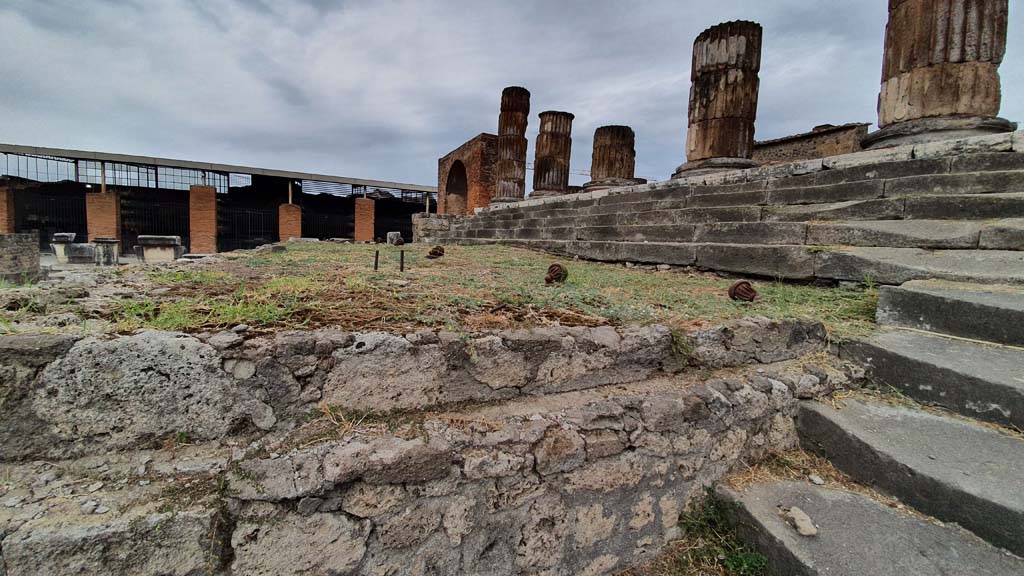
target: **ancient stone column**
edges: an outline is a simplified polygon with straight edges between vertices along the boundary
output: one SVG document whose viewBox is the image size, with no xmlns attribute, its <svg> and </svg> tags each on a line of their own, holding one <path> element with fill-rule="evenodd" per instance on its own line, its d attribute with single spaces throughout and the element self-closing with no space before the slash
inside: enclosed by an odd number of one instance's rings
<svg viewBox="0 0 1024 576">
<path fill-rule="evenodd" d="M 526 159 L 528 142 L 525 136 L 530 108 L 530 91 L 521 87 L 506 87 L 502 93 L 498 132 L 498 157 L 496 167 L 496 191 L 491 203 L 506 203 L 522 200 L 525 196 Z"/>
<path fill-rule="evenodd" d="M 752 161 L 754 138 L 754 127 L 757 108 L 762 39 L 762 27 L 755 22 L 737 21 L 717 25 L 701 33 L 694 43 L 693 52 L 686 152 L 687 162 L 678 168 L 673 178 L 691 175 L 696 171 L 747 168 L 757 165 Z"/>
<path fill-rule="evenodd" d="M 999 67 L 1005 52 L 1009 0 L 890 0 L 883 61 L 882 81 L 878 105 L 880 130 L 864 139 L 864 147 L 876 148 L 1015 130 L 1014 124 L 997 117 L 1001 103 Z"/>
<path fill-rule="evenodd" d="M 537 138 L 535 154 L 533 190 L 530 197 L 541 197 L 562 195 L 568 192 L 569 173 L 571 149 L 571 129 L 574 115 L 567 112 L 547 111 L 540 114 L 540 131 Z"/>
<path fill-rule="evenodd" d="M 639 183 L 634 177 L 635 167 L 635 136 L 633 130 L 627 126 L 605 126 L 597 129 L 594 136 L 591 170 L 591 181 L 584 185 L 585 191 L 593 191 L 618 186 L 626 186 Z"/>
</svg>

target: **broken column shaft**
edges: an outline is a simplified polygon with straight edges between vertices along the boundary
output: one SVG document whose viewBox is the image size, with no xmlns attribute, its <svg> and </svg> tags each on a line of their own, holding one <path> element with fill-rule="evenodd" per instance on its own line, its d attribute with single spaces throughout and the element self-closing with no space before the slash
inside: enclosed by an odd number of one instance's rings
<svg viewBox="0 0 1024 576">
<path fill-rule="evenodd" d="M 540 114 L 540 130 L 536 143 L 534 173 L 534 191 L 531 196 L 540 197 L 562 195 L 568 192 L 571 145 L 571 129 L 574 115 L 567 112 L 548 111 Z"/>
<path fill-rule="evenodd" d="M 627 126 L 606 126 L 598 128 L 595 132 L 594 137 L 591 170 L 591 181 L 585 184 L 584 188 L 589 191 L 617 186 L 624 186 L 638 183 L 634 177 L 635 169 L 635 136 L 633 130 Z"/>
<path fill-rule="evenodd" d="M 1001 102 L 999 68 L 1006 48 L 1008 0 L 890 0 L 883 61 L 882 81 L 878 105 L 878 123 L 881 129 L 865 138 L 864 146 L 875 148 L 1014 130 L 1014 124 L 997 117 Z"/>
<path fill-rule="evenodd" d="M 525 196 L 525 184 L 527 149 L 528 142 L 525 136 L 530 108 L 530 92 L 523 87 L 508 87 L 503 90 L 502 95 L 498 132 L 498 157 L 496 165 L 496 191 L 491 203 L 504 203 L 522 200 Z"/>
<path fill-rule="evenodd" d="M 688 162 L 678 168 L 674 178 L 691 175 L 696 171 L 745 168 L 757 165 L 752 160 L 754 140 L 754 127 L 757 109 L 762 39 L 762 27 L 755 22 L 737 21 L 717 25 L 700 34 L 694 44 L 693 51 L 686 154 Z"/>
</svg>

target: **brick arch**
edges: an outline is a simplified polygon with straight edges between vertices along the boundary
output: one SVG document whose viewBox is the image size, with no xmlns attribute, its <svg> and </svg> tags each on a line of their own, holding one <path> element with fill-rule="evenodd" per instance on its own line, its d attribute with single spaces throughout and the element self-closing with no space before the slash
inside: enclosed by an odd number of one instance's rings
<svg viewBox="0 0 1024 576">
<path fill-rule="evenodd" d="M 497 137 L 489 134 L 480 134 L 439 160 L 438 183 L 438 212 L 442 214 L 463 215 L 473 215 L 476 209 L 488 206 L 496 188 L 495 174 L 495 166 L 497 158 Z M 456 186 L 449 190 L 450 183 Z"/>
<path fill-rule="evenodd" d="M 456 160 L 449 169 L 445 188 L 446 192 L 446 213 L 454 215 L 463 215 L 467 214 L 468 201 L 468 183 L 466 167 L 462 161 Z"/>
</svg>

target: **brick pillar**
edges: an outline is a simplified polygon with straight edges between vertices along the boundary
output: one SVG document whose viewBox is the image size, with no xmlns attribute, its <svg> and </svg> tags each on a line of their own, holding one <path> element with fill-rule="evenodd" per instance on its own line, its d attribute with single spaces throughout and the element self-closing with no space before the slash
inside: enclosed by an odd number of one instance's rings
<svg viewBox="0 0 1024 576">
<path fill-rule="evenodd" d="M 874 148 L 1014 130 L 1015 125 L 998 117 L 1001 101 L 1001 83 L 998 69 L 1004 57 L 1007 34 L 1009 0 L 890 0 L 883 61 L 882 81 L 878 104 L 878 124 L 881 130 L 867 137 L 863 144 Z"/>
<path fill-rule="evenodd" d="M 88 238 L 90 242 L 99 237 L 103 237 L 120 239 L 121 233 L 121 222 L 119 192 L 108 188 L 106 192 L 86 192 L 86 213 Z"/>
<path fill-rule="evenodd" d="M 4 187 L 0 187 L 0 234 L 10 234 L 15 233 L 16 223 L 15 217 L 14 194 L 14 190 Z"/>
<path fill-rule="evenodd" d="M 190 241 L 189 252 L 195 254 L 211 254 L 217 252 L 217 204 L 216 189 L 210 186 L 194 185 L 190 187 L 189 203 L 190 211 Z"/>
<path fill-rule="evenodd" d="M 356 198 L 355 203 L 355 241 L 360 242 L 372 242 L 375 238 L 375 200 L 367 198 Z"/>
<path fill-rule="evenodd" d="M 283 204 L 279 206 L 279 240 L 285 242 L 292 238 L 302 238 L 302 211 L 300 206 L 295 204 Z"/>
<path fill-rule="evenodd" d="M 748 168 L 757 165 L 752 160 L 755 124 L 758 99 L 762 41 L 762 27 L 755 22 L 737 21 L 717 25 L 701 33 L 697 38 L 693 47 L 686 150 L 687 162 L 678 168 L 673 177 L 680 178 L 701 171 Z"/>
</svg>

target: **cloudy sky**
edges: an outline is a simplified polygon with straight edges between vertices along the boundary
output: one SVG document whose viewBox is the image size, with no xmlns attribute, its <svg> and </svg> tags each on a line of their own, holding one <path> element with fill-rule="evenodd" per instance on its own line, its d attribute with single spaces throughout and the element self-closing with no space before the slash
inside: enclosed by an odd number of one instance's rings
<svg viewBox="0 0 1024 576">
<path fill-rule="evenodd" d="M 819 124 L 874 120 L 887 4 L 886 0 L 337 0 L 5 0 L 0 6 L 0 38 L 4 38 L 4 56 L 0 60 L 0 142 L 150 155 L 434 185 L 438 158 L 480 132 L 495 132 L 501 88 L 520 84 L 532 90 L 531 161 L 538 112 L 550 109 L 574 112 L 573 170 L 589 170 L 593 129 L 605 124 L 628 124 L 637 132 L 637 176 L 662 180 L 683 160 L 691 46 L 696 34 L 710 25 L 733 19 L 753 19 L 765 27 L 757 137 L 762 140 L 805 131 Z M 1024 121 L 1024 19 L 1018 6 L 1011 6 L 1009 48 L 1003 67 L 1003 117 Z"/>
</svg>

